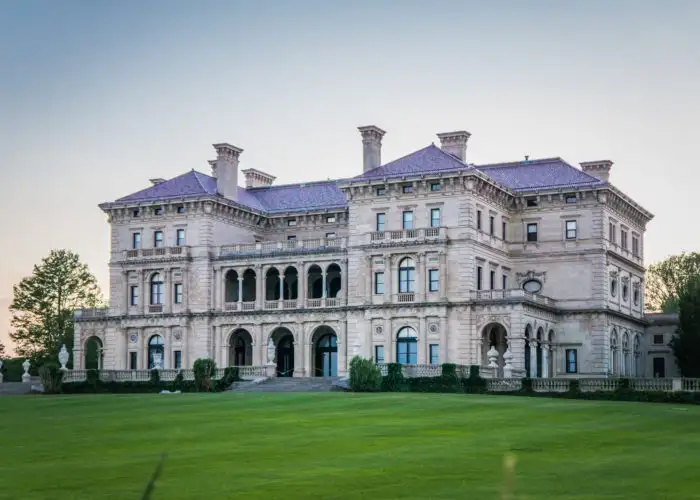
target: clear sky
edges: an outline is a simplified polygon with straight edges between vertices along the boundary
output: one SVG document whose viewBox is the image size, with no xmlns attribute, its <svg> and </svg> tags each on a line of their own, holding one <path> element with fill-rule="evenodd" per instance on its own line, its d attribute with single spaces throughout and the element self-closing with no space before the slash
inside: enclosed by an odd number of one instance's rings
<svg viewBox="0 0 700 500">
<path fill-rule="evenodd" d="M 385 162 L 437 141 L 434 133 L 462 129 L 471 131 L 468 161 L 478 163 L 558 156 L 572 163 L 602 159 L 614 160 L 611 181 L 656 215 L 646 233 L 645 257 L 648 264 L 680 251 L 700 249 L 700 231 L 694 219 L 700 173 L 696 152 L 700 99 L 700 1 L 561 1 L 319 0 L 184 1 L 0 0 L 0 224 L 4 235 L 0 263 L 0 340 L 6 341 L 12 288 L 51 248 L 69 248 L 79 253 L 107 290 L 108 224 L 96 205 L 147 187 L 149 177 L 172 177 L 193 168 L 209 173 L 207 160 L 215 158 L 211 143 L 226 141 L 244 149 L 240 168 L 254 167 L 277 176 L 280 183 L 355 175 L 361 171 L 361 143 L 357 125 L 375 124 L 387 130 L 382 151 Z"/>
</svg>

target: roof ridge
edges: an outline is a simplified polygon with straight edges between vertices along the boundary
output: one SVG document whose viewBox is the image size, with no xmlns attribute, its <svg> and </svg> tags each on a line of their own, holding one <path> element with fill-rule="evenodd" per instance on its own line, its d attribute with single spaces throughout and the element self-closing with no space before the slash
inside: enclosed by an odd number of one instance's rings
<svg viewBox="0 0 700 500">
<path fill-rule="evenodd" d="M 274 189 L 278 188 L 291 187 L 297 187 L 309 185 L 328 184 L 336 184 L 345 180 L 346 179 L 326 179 L 328 180 L 323 180 L 300 182 L 296 183 L 282 184 L 266 186 L 260 186 L 252 188 L 244 188 L 249 192 Z"/>
<path fill-rule="evenodd" d="M 474 167 L 478 169 L 484 168 L 501 167 L 516 167 L 525 165 L 550 163 L 554 161 L 559 161 L 573 168 L 576 168 L 569 164 L 560 157 L 551 157 L 547 158 L 544 158 L 513 161 L 509 162 L 491 163 L 480 165 L 475 164 Z"/>
<path fill-rule="evenodd" d="M 429 145 L 395 159 L 387 163 L 380 165 L 359 175 L 367 175 L 376 170 L 386 166 L 404 159 L 415 154 L 419 153 L 432 147 L 439 149 L 433 142 Z"/>
<path fill-rule="evenodd" d="M 198 171 L 193 168 L 190 173 L 194 173 L 195 178 L 202 189 L 206 192 L 206 188 L 201 181 L 201 180 L 198 175 L 208 175 L 202 173 Z M 213 179 L 213 176 L 207 176 L 209 177 Z"/>
</svg>

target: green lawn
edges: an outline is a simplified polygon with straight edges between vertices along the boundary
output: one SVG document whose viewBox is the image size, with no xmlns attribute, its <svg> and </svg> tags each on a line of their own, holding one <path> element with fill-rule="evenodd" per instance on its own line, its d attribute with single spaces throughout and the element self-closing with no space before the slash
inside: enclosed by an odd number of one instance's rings
<svg viewBox="0 0 700 500">
<path fill-rule="evenodd" d="M 206 395 L 106 395 L 1 397 L 0 402 L 0 499 L 139 499 L 162 452 L 169 454 L 152 499 L 277 499 L 404 498 L 427 499 L 500 499 L 505 477 L 504 456 L 515 456 L 514 499 L 700 499 L 700 406 L 556 400 L 541 398 L 455 395 L 311 393 L 307 394 L 227 393 Z"/>
</svg>

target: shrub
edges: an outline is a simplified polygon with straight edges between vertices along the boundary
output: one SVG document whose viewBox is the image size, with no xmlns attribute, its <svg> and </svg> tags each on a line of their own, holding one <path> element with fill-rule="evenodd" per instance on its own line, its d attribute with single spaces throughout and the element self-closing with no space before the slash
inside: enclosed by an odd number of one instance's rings
<svg viewBox="0 0 700 500">
<path fill-rule="evenodd" d="M 40 367 L 38 372 L 44 389 L 44 392 L 48 394 L 55 394 L 60 392 L 63 374 L 58 364 L 50 362 L 47 362 Z"/>
<path fill-rule="evenodd" d="M 100 380 L 99 371 L 95 369 L 87 370 L 86 377 L 86 383 L 97 391 L 97 389 L 101 381 Z"/>
<path fill-rule="evenodd" d="M 172 392 L 178 391 L 178 390 L 182 391 L 183 390 L 184 382 L 184 377 L 182 373 L 182 371 L 179 371 L 172 383 L 170 389 L 168 389 Z"/>
<path fill-rule="evenodd" d="M 195 361 L 193 368 L 195 380 L 195 384 L 199 392 L 210 392 L 212 387 L 212 378 L 216 369 L 216 364 L 214 360 L 210 358 L 200 358 Z"/>
<path fill-rule="evenodd" d="M 380 368 L 371 360 L 355 356 L 350 363 L 349 386 L 352 391 L 359 392 L 374 392 L 380 390 L 382 379 Z"/>
<path fill-rule="evenodd" d="M 239 371 L 238 367 L 227 367 L 224 371 L 224 375 L 222 379 L 219 380 L 214 383 L 214 387 L 216 392 L 220 392 L 225 391 L 229 389 L 233 383 L 239 380 Z"/>
<path fill-rule="evenodd" d="M 471 365 L 469 368 L 469 377 L 463 380 L 464 391 L 470 393 L 483 393 L 487 391 L 487 381 L 480 376 L 479 365 Z"/>
<path fill-rule="evenodd" d="M 160 377 L 159 370 L 155 369 L 154 369 L 150 371 L 150 382 L 154 387 L 160 385 Z"/>
<path fill-rule="evenodd" d="M 577 379 L 571 379 L 569 383 L 569 397 L 575 398 L 579 397 L 580 393 L 581 393 L 579 380 Z"/>
<path fill-rule="evenodd" d="M 528 394 L 532 394 L 534 392 L 532 387 L 533 383 L 532 379 L 528 377 L 526 377 L 522 379 L 522 385 L 521 392 Z"/>
<path fill-rule="evenodd" d="M 388 375 L 382 379 L 382 390 L 388 392 L 404 392 L 410 390 L 403 375 L 402 365 L 397 363 L 390 363 L 388 366 Z"/>
</svg>

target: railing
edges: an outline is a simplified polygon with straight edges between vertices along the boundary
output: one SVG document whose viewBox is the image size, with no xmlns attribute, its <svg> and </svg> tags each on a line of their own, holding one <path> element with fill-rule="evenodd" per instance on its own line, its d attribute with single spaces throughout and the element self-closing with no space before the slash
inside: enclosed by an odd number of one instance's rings
<svg viewBox="0 0 700 500">
<path fill-rule="evenodd" d="M 568 392 L 570 384 L 569 380 L 565 379 L 543 378 L 537 379 L 532 379 L 532 387 L 534 391 L 539 392 Z"/>
<path fill-rule="evenodd" d="M 630 378 L 630 388 L 641 391 L 673 391 L 673 379 L 669 378 L 662 378 L 642 379 Z"/>
<path fill-rule="evenodd" d="M 403 376 L 406 378 L 429 377 L 437 377 L 442 375 L 442 365 L 438 364 L 401 364 Z M 457 365 L 457 376 L 468 376 L 469 367 L 465 365 Z M 387 376 L 389 364 L 385 363 L 377 364 L 383 377 Z"/>
<path fill-rule="evenodd" d="M 237 302 L 225 302 L 224 305 L 224 310 L 227 311 L 236 311 L 239 309 L 238 306 L 239 303 Z"/>
<path fill-rule="evenodd" d="M 580 379 L 560 378 L 536 378 L 531 381 L 533 392 L 554 393 L 568 392 L 572 381 L 577 379 L 580 392 L 613 392 L 621 388 L 620 378 L 584 378 Z M 677 391 L 700 392 L 700 379 L 678 378 L 674 379 L 652 378 L 628 378 L 631 390 L 642 391 L 673 392 Z M 487 390 L 491 392 L 515 392 L 523 389 L 522 378 L 487 378 Z"/>
<path fill-rule="evenodd" d="M 581 392 L 611 391 L 614 391 L 618 389 L 620 384 L 619 379 L 607 379 L 603 378 L 599 379 L 587 379 L 579 379 L 579 388 Z"/>
<path fill-rule="evenodd" d="M 188 257 L 190 254 L 190 246 L 175 246 L 171 247 L 148 248 L 125 250 L 124 255 L 126 259 L 151 258 L 156 257 L 160 258 L 165 257 Z"/>
<path fill-rule="evenodd" d="M 377 245 L 403 241 L 408 241 L 439 240 L 446 240 L 446 228 L 442 227 L 431 227 L 429 228 L 410 229 L 372 232 L 368 233 L 365 237 L 365 244 Z"/>
<path fill-rule="evenodd" d="M 518 378 L 512 379 L 487 379 L 487 390 L 490 392 L 513 392 L 518 391 L 522 389 L 522 380 Z"/>
<path fill-rule="evenodd" d="M 102 318 L 108 316 L 108 308 L 85 308 L 83 309 L 76 309 L 74 312 L 74 317 L 83 319 L 90 318 Z"/>
<path fill-rule="evenodd" d="M 414 302 L 415 300 L 415 293 L 400 293 L 398 294 L 397 295 L 397 302 L 402 303 Z"/>
<path fill-rule="evenodd" d="M 159 304 L 155 305 L 149 305 L 148 309 L 149 313 L 162 313 L 163 311 L 163 306 L 162 304 Z"/>
<path fill-rule="evenodd" d="M 223 257 L 243 255 L 247 256 L 254 255 L 263 255 L 292 252 L 317 251 L 339 251 L 345 249 L 347 245 L 347 238 L 343 237 L 331 237 L 327 238 L 320 238 L 300 240 L 280 241 L 272 241 L 226 245 L 220 247 L 219 256 Z"/>
<path fill-rule="evenodd" d="M 309 308 L 318 308 L 322 307 L 322 300 L 324 299 L 319 298 L 317 299 L 307 299 L 306 306 Z"/>
<path fill-rule="evenodd" d="M 264 308 L 267 309 L 278 309 L 279 307 L 279 301 L 277 300 L 266 300 L 264 303 Z"/>
<path fill-rule="evenodd" d="M 249 301 L 251 302 L 242 302 L 241 305 L 242 305 L 241 310 L 247 311 L 254 310 L 255 308 L 255 304 L 257 304 L 253 301 Z"/>
<path fill-rule="evenodd" d="M 299 306 L 297 300 L 284 300 L 282 303 L 282 307 L 285 309 L 295 309 Z"/>
<path fill-rule="evenodd" d="M 522 298 L 537 303 L 552 306 L 556 306 L 556 300 L 542 295 L 530 293 L 520 289 L 496 289 L 492 290 L 486 290 L 470 291 L 470 300 L 476 301 L 485 300 L 501 300 Z"/>
<path fill-rule="evenodd" d="M 700 379 L 696 378 L 683 378 L 682 381 L 682 390 L 692 392 L 700 392 Z"/>
<path fill-rule="evenodd" d="M 136 370 L 99 370 L 99 377 L 102 382 L 128 382 L 130 381 L 141 382 L 150 381 L 152 370 L 144 369 Z M 158 371 L 160 380 L 168 382 L 173 381 L 177 377 L 178 373 L 182 373 L 184 380 L 194 380 L 194 373 L 193 369 L 162 369 Z M 267 366 L 239 366 L 239 377 L 244 378 L 262 377 L 266 375 Z M 88 370 L 65 370 L 63 377 L 63 382 L 83 382 L 87 380 L 87 376 Z M 225 368 L 217 368 L 213 376 L 214 380 L 223 378 L 225 372 Z"/>
</svg>

